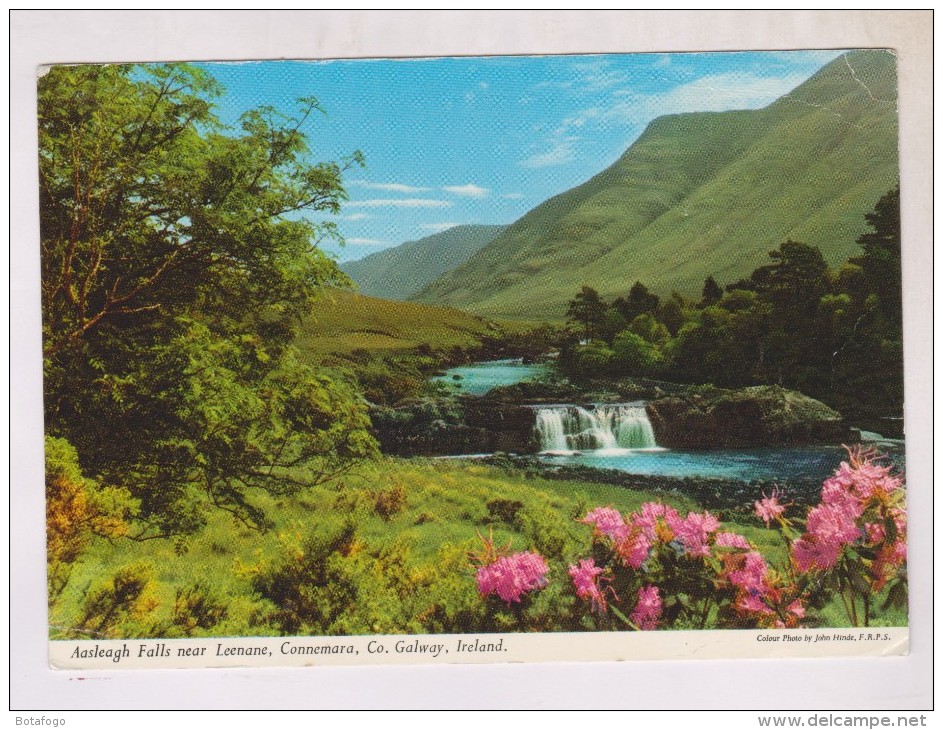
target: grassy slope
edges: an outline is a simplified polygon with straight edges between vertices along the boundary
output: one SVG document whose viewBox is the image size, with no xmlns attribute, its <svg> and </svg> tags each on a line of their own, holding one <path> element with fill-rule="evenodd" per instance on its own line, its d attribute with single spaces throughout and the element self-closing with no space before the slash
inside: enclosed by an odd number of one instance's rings
<svg viewBox="0 0 943 730">
<path fill-rule="evenodd" d="M 493 529 L 494 543 L 516 550 L 536 549 L 548 555 L 541 542 L 562 536 L 563 551 L 552 562 L 551 584 L 558 590 L 569 582 L 564 566 L 589 553 L 591 531 L 574 520 L 596 505 L 610 505 L 627 514 L 649 500 L 665 501 L 684 513 L 699 507 L 682 496 L 633 491 L 613 486 L 527 477 L 468 462 L 387 459 L 364 465 L 331 485 L 311 488 L 294 497 L 257 497 L 275 526 L 265 534 L 250 530 L 219 510 L 208 515 L 208 526 L 187 541 L 157 540 L 143 542 L 95 540 L 75 566 L 68 587 L 50 609 L 51 638 L 65 638 L 64 628 L 77 625 L 85 592 L 126 566 L 148 564 L 153 580 L 149 593 L 155 608 L 136 624 L 145 628 L 166 623 L 172 612 L 177 591 L 202 580 L 227 609 L 227 617 L 211 630 L 197 630 L 193 635 L 271 635 L 279 633 L 267 617 L 272 606 L 253 591 L 252 580 L 261 572 L 304 555 L 302 545 L 309 536 L 330 534 L 347 520 L 357 525 L 356 543 L 337 565 L 341 575 L 356 580 L 358 599 L 348 604 L 339 626 L 347 633 L 380 633 L 423 632 L 436 606 L 480 608 L 468 552 L 482 548 L 478 535 Z M 722 528 L 743 534 L 775 565 L 785 558 L 778 532 L 765 529 L 756 519 L 743 524 L 725 522 Z M 512 524 L 489 517 L 488 502 L 497 499 L 521 501 L 521 520 Z M 406 496 L 402 508 L 385 518 L 377 512 L 377 496 L 396 489 Z M 836 598 L 822 613 L 827 625 L 842 626 L 848 622 Z M 884 613 L 873 625 L 906 625 L 906 614 Z"/>
<path fill-rule="evenodd" d="M 768 262 L 767 252 L 789 237 L 819 246 L 830 263 L 837 264 L 859 251 L 854 239 L 867 228 L 864 215 L 898 179 L 895 57 L 883 51 L 863 51 L 836 60 L 791 93 L 762 110 L 675 115 L 656 119 L 620 160 L 588 182 L 538 206 L 462 265 L 427 287 L 415 299 L 460 307 L 490 316 L 563 318 L 567 302 L 582 284 L 590 284 L 609 297 L 623 294 L 638 279 L 663 295 L 673 289 L 695 297 L 709 274 L 724 284 Z"/>
<path fill-rule="evenodd" d="M 320 355 L 345 354 L 357 349 L 384 352 L 410 349 L 422 344 L 428 344 L 434 349 L 447 349 L 453 347 L 471 347 L 477 344 L 483 335 L 499 333 L 500 327 L 484 318 L 453 309 L 414 303 L 393 301 L 364 296 L 351 291 L 332 289 L 320 294 L 314 313 L 304 325 L 298 344 L 303 351 Z"/>
<path fill-rule="evenodd" d="M 391 299 L 406 299 L 448 271 L 462 264 L 504 230 L 505 226 L 495 225 L 463 225 L 414 241 L 409 241 L 393 248 L 382 250 L 356 261 L 346 262 L 340 266 L 357 284 L 360 292 L 369 296 Z"/>
<path fill-rule="evenodd" d="M 249 530 L 221 511 L 208 515 L 209 526 L 184 544 L 167 539 L 142 542 L 96 540 L 76 565 L 66 591 L 51 609 L 52 638 L 63 636 L 59 627 L 74 626 L 80 613 L 83 590 L 124 567 L 143 562 L 151 566 L 158 605 L 146 623 L 166 620 L 172 611 L 176 590 L 203 579 L 228 607 L 227 619 L 208 634 L 217 635 L 273 634 L 257 617 L 267 607 L 252 591 L 251 580 L 261 570 L 296 552 L 304 539 L 352 518 L 358 526 L 358 553 L 369 570 L 380 570 L 381 557 L 396 552 L 410 568 L 414 581 L 431 585 L 428 598 L 415 596 L 420 611 L 424 601 L 435 601 L 435 585 L 446 584 L 477 602 L 473 572 L 466 554 L 481 547 L 477 534 L 493 527 L 496 545 L 510 542 L 515 550 L 535 548 L 534 540 L 504 522 L 489 522 L 487 502 L 496 499 L 520 500 L 529 514 L 548 514 L 566 532 L 569 552 L 586 555 L 590 542 L 590 530 L 572 519 L 594 505 L 612 505 L 626 513 L 659 496 L 609 486 L 511 476 L 486 466 L 450 461 L 408 462 L 391 459 L 364 465 L 338 484 L 310 489 L 297 497 L 258 498 L 276 526 L 265 534 Z M 373 496 L 398 485 L 406 491 L 405 506 L 387 520 L 376 513 Z M 778 550 L 771 533 L 754 526 L 740 530 L 766 552 Z M 384 623 L 383 613 L 391 607 L 374 609 L 379 633 L 400 631 L 405 627 Z M 684 511 L 697 507 L 689 500 L 673 496 L 669 501 Z"/>
</svg>

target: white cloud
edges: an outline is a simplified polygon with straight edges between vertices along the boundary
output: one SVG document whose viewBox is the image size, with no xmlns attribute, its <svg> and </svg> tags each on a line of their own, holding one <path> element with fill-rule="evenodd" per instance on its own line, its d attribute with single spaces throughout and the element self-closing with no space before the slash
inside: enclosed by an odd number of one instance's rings
<svg viewBox="0 0 943 730">
<path fill-rule="evenodd" d="M 392 207 L 415 208 L 437 208 L 450 207 L 454 204 L 449 201 L 445 201 L 432 199 L 414 198 L 412 199 L 374 199 L 359 201 L 348 202 L 347 207 Z"/>
<path fill-rule="evenodd" d="M 708 76 L 680 86 L 658 99 L 658 107 L 669 109 L 660 113 L 674 113 L 684 111 L 724 111 L 734 109 L 755 109 L 769 104 L 795 88 L 807 79 L 807 74 L 803 72 L 782 77 L 765 77 L 732 72 L 713 76 Z"/>
<path fill-rule="evenodd" d="M 519 163 L 522 167 L 537 168 L 556 166 L 570 162 L 575 159 L 575 151 L 576 143 L 581 138 L 576 136 L 553 136 L 548 142 L 549 147 L 546 151 L 532 155 Z"/>
<path fill-rule="evenodd" d="M 471 183 L 461 186 L 445 186 L 441 189 L 455 195 L 479 198 L 484 198 L 489 194 L 490 190 Z"/>
<path fill-rule="evenodd" d="M 388 183 L 376 183 L 363 180 L 352 180 L 350 184 L 358 187 L 362 187 L 367 189 L 378 190 L 389 192 L 406 193 L 428 192 L 431 188 L 425 187 L 413 186 L 394 182 Z"/>
<path fill-rule="evenodd" d="M 370 219 L 372 217 L 365 213 L 355 213 L 347 215 L 341 216 L 340 220 L 350 221 L 354 221 Z"/>
<path fill-rule="evenodd" d="M 436 232 L 443 231 L 454 227 L 460 224 L 453 222 L 442 222 L 440 223 L 433 223 L 420 225 L 419 228 L 423 230 L 435 231 Z"/>
<path fill-rule="evenodd" d="M 510 200 L 519 200 L 524 198 L 524 194 L 517 192 L 513 193 L 508 193 L 501 196 L 502 198 Z"/>
<path fill-rule="evenodd" d="M 365 238 L 346 238 L 345 240 L 347 244 L 362 245 L 387 245 L 387 242 L 381 240 Z"/>
</svg>

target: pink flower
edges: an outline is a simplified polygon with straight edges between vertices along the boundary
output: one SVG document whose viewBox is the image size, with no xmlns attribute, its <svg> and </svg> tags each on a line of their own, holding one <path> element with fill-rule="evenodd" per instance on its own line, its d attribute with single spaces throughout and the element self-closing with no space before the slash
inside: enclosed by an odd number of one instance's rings
<svg viewBox="0 0 943 730">
<path fill-rule="evenodd" d="M 860 513 L 853 504 L 846 501 L 835 501 L 831 503 L 823 503 L 808 512 L 807 533 L 793 543 L 793 556 L 800 571 L 827 570 L 835 566 L 845 545 L 853 543 L 861 537 L 862 531 L 855 522 Z"/>
<path fill-rule="evenodd" d="M 652 543 L 649 538 L 642 529 L 636 527 L 624 537 L 615 543 L 615 547 L 617 554 L 621 557 L 624 564 L 631 568 L 638 569 L 642 566 L 649 555 L 652 547 Z"/>
<path fill-rule="evenodd" d="M 500 558 L 494 562 L 478 569 L 476 576 L 479 592 L 483 597 L 493 593 L 509 604 L 513 602 L 520 603 L 522 594 L 544 587 L 547 583 L 545 576 L 549 569 L 543 557 L 534 552 L 522 552 Z"/>
<path fill-rule="evenodd" d="M 617 510 L 609 507 L 597 507 L 586 514 L 581 521 L 582 523 L 594 526 L 596 532 L 617 541 L 626 534 L 627 528 L 622 516 Z"/>
<path fill-rule="evenodd" d="M 739 569 L 730 571 L 727 576 L 730 583 L 745 590 L 760 589 L 764 586 L 767 573 L 767 565 L 762 555 L 755 550 L 746 554 Z"/>
<path fill-rule="evenodd" d="M 593 559 L 583 559 L 576 565 L 569 566 L 569 575 L 571 576 L 576 593 L 579 598 L 591 600 L 592 610 L 605 614 L 607 608 L 606 599 L 597 581 L 597 576 L 603 572 L 602 568 L 596 566 Z"/>
<path fill-rule="evenodd" d="M 770 496 L 763 495 L 763 499 L 755 502 L 755 514 L 764 521 L 767 527 L 769 527 L 770 522 L 776 520 L 781 516 L 785 509 L 783 505 L 779 504 L 778 500 L 781 495 L 775 488 Z"/>
<path fill-rule="evenodd" d="M 674 537 L 673 528 L 682 521 L 679 515 L 672 507 L 659 503 L 649 502 L 642 505 L 639 511 L 631 515 L 631 523 L 640 528 L 648 539 L 653 542 L 659 541 L 669 543 Z"/>
<path fill-rule="evenodd" d="M 639 589 L 635 608 L 630 616 L 630 620 L 642 630 L 656 630 L 662 610 L 662 603 L 657 586 L 647 586 Z"/>
<path fill-rule="evenodd" d="M 902 480 L 891 474 L 891 467 L 881 465 L 876 462 L 874 453 L 858 448 L 849 451 L 849 460 L 842 463 L 834 475 L 823 483 L 822 501 L 826 503 L 842 502 L 852 499 L 862 504 L 873 498 L 883 501 L 893 493 L 902 487 Z"/>
<path fill-rule="evenodd" d="M 747 539 L 740 535 L 735 533 L 721 532 L 716 535 L 715 545 L 719 547 L 738 548 L 750 550 L 751 546 Z"/>
<path fill-rule="evenodd" d="M 676 538 L 682 545 L 688 555 L 701 556 L 707 556 L 710 552 L 707 542 L 710 534 L 718 529 L 720 523 L 717 518 L 707 512 L 701 514 L 692 512 L 683 519 L 672 520 L 672 527 Z"/>
<path fill-rule="evenodd" d="M 902 538 L 892 544 L 886 545 L 879 551 L 872 564 L 871 572 L 874 581 L 873 590 L 878 591 L 883 589 L 888 579 L 892 578 L 901 565 L 906 561 L 906 541 Z"/>
</svg>

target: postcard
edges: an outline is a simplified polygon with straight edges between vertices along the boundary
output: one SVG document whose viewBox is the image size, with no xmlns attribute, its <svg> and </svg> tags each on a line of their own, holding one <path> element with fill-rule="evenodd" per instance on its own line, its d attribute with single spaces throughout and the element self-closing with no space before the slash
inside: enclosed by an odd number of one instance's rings
<svg viewBox="0 0 943 730">
<path fill-rule="evenodd" d="M 834 50 L 452 57 L 50 66 L 38 78 L 49 662 L 56 669 L 106 669 L 900 655 L 909 649 L 900 188 L 896 54 L 887 48 Z"/>
</svg>

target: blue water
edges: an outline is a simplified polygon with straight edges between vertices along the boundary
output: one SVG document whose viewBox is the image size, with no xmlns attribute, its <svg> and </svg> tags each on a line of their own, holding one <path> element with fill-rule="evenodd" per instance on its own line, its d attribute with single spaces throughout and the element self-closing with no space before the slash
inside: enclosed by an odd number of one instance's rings
<svg viewBox="0 0 943 730">
<path fill-rule="evenodd" d="M 642 449 L 606 448 L 567 453 L 545 453 L 540 456 L 549 463 L 565 465 L 581 465 L 603 469 L 613 469 L 632 474 L 673 477 L 698 477 L 748 481 L 804 479 L 823 480 L 832 474 L 848 454 L 842 446 L 821 446 L 780 448 L 726 449 L 702 451 L 683 451 L 658 448 Z M 480 396 L 494 388 L 534 379 L 548 372 L 550 368 L 545 364 L 524 364 L 519 360 L 499 360 L 472 364 L 450 369 L 432 380 L 448 384 L 459 392 Z M 904 469 L 903 442 L 889 441 L 879 435 L 864 432 L 865 439 L 891 458 L 892 463 L 900 470 Z"/>
<path fill-rule="evenodd" d="M 495 387 L 512 385 L 521 382 L 534 379 L 550 371 L 547 364 L 523 364 L 519 358 L 515 360 L 503 360 L 475 363 L 449 369 L 441 376 L 435 376 L 431 380 L 449 385 L 459 392 L 479 396 L 484 395 Z M 457 380 L 454 376 L 460 376 Z"/>
<path fill-rule="evenodd" d="M 569 455 L 546 455 L 542 457 L 552 464 L 581 465 L 605 469 L 613 469 L 633 474 L 675 477 L 703 477 L 745 481 L 808 478 L 820 481 L 833 473 L 843 459 L 847 458 L 847 452 L 841 447 L 820 446 L 797 448 L 766 448 L 734 450 L 688 451 L 660 449 L 639 450 L 609 449 L 582 452 Z"/>
</svg>

